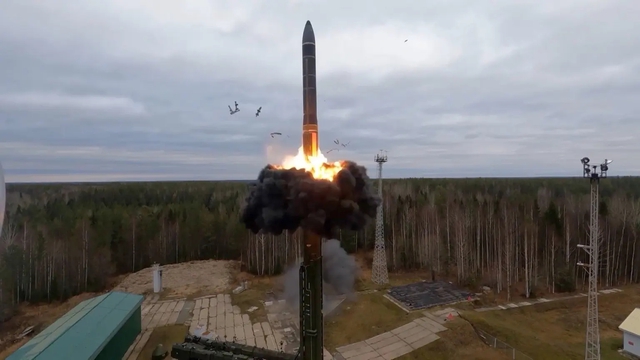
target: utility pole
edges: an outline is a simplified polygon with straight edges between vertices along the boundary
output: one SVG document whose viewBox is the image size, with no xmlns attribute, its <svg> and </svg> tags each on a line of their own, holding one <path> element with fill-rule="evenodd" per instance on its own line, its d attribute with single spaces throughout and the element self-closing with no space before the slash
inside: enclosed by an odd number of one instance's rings
<svg viewBox="0 0 640 360">
<path fill-rule="evenodd" d="M 600 360 L 600 342 L 598 318 L 598 292 L 597 288 L 599 259 L 599 223 L 598 219 L 599 205 L 599 180 L 607 177 L 608 165 L 613 161 L 605 159 L 601 165 L 590 165 L 590 160 L 587 156 L 580 160 L 583 165 L 583 177 L 589 179 L 591 186 L 591 205 L 590 209 L 589 244 L 579 244 L 578 247 L 584 250 L 589 256 L 589 264 L 578 262 L 578 265 L 584 267 L 588 272 L 589 283 L 588 296 L 587 323 L 585 349 L 585 360 Z"/>
<path fill-rule="evenodd" d="M 374 249 L 374 256 L 372 270 L 372 281 L 376 284 L 388 284 L 388 272 L 386 254 L 384 235 L 383 201 L 381 201 L 376 214 L 376 234 Z M 382 151 L 373 158 L 378 165 L 378 194 L 381 200 L 383 199 L 382 188 L 382 167 L 388 160 L 386 153 Z"/>
</svg>

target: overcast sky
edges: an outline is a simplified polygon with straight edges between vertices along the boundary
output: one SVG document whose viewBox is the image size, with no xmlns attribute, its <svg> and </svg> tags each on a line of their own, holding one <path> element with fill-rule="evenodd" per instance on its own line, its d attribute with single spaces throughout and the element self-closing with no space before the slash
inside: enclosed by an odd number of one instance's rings
<svg viewBox="0 0 640 360">
<path fill-rule="evenodd" d="M 580 157 L 589 156 L 593 162 L 614 159 L 609 175 L 640 175 L 640 0 L 449 0 L 445 1 L 385 0 L 280 0 L 205 1 L 135 0 L 81 1 L 1 0 L 0 5 L 0 158 L 8 181 L 87 181 L 192 179 L 252 179 L 267 162 L 278 163 L 286 153 L 294 154 L 300 145 L 302 113 L 301 38 L 305 22 L 311 19 L 317 40 L 318 110 L 321 149 L 327 153 L 336 138 L 349 145 L 327 155 L 330 160 L 349 159 L 365 165 L 375 177 L 374 155 L 382 148 L 388 151 L 385 177 L 580 176 Z M 238 102 L 241 111 L 231 117 L 227 105 Z M 273 140 L 269 132 L 283 132 Z M 254 112 L 262 106 L 260 118 Z"/>
</svg>

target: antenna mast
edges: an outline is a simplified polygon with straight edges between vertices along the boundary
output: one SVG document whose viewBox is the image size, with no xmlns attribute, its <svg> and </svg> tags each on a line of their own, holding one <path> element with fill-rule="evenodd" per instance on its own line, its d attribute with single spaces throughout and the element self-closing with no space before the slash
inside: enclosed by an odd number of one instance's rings
<svg viewBox="0 0 640 360">
<path fill-rule="evenodd" d="M 587 156 L 580 160 L 583 165 L 583 177 L 589 179 L 591 184 L 591 207 L 590 209 L 589 244 L 578 244 L 578 247 L 586 251 L 590 258 L 589 265 L 578 261 L 578 265 L 584 267 L 588 272 L 589 283 L 588 298 L 587 321 L 585 351 L 585 360 L 600 360 L 600 342 L 598 318 L 598 294 L 597 289 L 599 258 L 599 223 L 598 219 L 599 205 L 599 179 L 607 177 L 608 165 L 613 161 L 605 159 L 601 165 L 589 165 L 590 160 Z"/>
<path fill-rule="evenodd" d="M 384 235 L 383 201 L 381 201 L 376 214 L 376 233 L 372 271 L 372 281 L 376 284 L 388 284 L 388 273 Z M 382 165 L 388 161 L 386 151 L 381 150 L 374 158 L 378 165 L 378 194 L 381 200 L 383 199 L 382 192 Z"/>
</svg>

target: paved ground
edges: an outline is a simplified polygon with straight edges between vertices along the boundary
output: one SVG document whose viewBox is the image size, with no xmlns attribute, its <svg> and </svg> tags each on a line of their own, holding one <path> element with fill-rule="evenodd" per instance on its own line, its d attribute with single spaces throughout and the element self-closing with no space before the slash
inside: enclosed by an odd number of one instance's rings
<svg viewBox="0 0 640 360">
<path fill-rule="evenodd" d="M 585 293 L 581 293 L 576 295 L 563 297 L 559 297 L 550 299 L 542 298 L 516 303 L 510 303 L 505 305 L 501 305 L 493 307 L 478 308 L 474 311 L 481 312 L 499 310 L 503 310 L 511 308 L 515 308 L 525 306 L 535 305 L 536 304 L 569 299 L 584 297 L 588 295 Z M 612 288 L 610 289 L 605 289 L 598 291 L 599 295 L 620 292 L 624 291 L 616 288 Z"/>
<path fill-rule="evenodd" d="M 203 336 L 211 335 L 227 341 L 232 341 L 278 351 L 295 352 L 299 345 L 297 317 L 285 311 L 281 302 L 266 302 L 269 321 L 252 323 L 248 314 L 243 314 L 238 306 L 233 305 L 229 294 L 219 294 L 202 297 L 191 301 L 183 299 L 163 301 L 158 301 L 158 295 L 146 297 L 142 306 L 142 332 L 136 339 L 125 356 L 125 360 L 136 360 L 138 356 L 146 344 L 152 331 L 158 327 L 174 324 L 184 324 L 189 326 L 189 332 L 193 333 L 199 327 L 206 329 Z M 332 359 L 331 355 L 325 350 L 325 359 Z"/>
<path fill-rule="evenodd" d="M 194 306 L 194 302 L 183 299 L 168 300 L 164 301 L 159 301 L 159 295 L 146 296 L 141 308 L 142 316 L 142 331 L 134 341 L 125 355 L 123 359 L 128 360 L 136 360 L 142 350 L 147 342 L 152 331 L 157 327 L 175 324 L 182 324 L 187 323 L 190 317 L 190 313 Z"/>
<path fill-rule="evenodd" d="M 447 330 L 442 324 L 452 317 L 458 315 L 454 309 L 448 308 L 432 313 L 427 311 L 423 312 L 425 316 L 393 330 L 381 334 L 360 342 L 337 348 L 338 355 L 335 357 L 349 360 L 391 360 L 406 354 L 439 339 L 438 333 Z"/>
</svg>

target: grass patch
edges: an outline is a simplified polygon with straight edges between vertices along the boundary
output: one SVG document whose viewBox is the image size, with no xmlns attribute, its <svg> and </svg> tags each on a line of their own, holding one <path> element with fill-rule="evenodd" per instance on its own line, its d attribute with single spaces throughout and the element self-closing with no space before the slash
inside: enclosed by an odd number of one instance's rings
<svg viewBox="0 0 640 360">
<path fill-rule="evenodd" d="M 325 320 L 324 342 L 327 349 L 331 351 L 338 347 L 367 339 L 371 337 L 403 325 L 415 319 L 424 316 L 419 312 L 407 314 L 391 302 L 383 297 L 383 292 L 377 292 L 375 293 L 357 295 L 355 301 L 345 301 L 340 307 L 337 314 Z"/>
<path fill-rule="evenodd" d="M 438 333 L 439 339 L 427 345 L 398 358 L 397 360 L 452 360 L 465 359 L 488 360 L 507 360 L 513 358 L 504 352 L 490 347 L 483 343 L 477 336 L 471 325 L 462 319 L 456 318 L 455 320 L 446 324 L 449 330 Z"/>
<path fill-rule="evenodd" d="M 583 359 L 586 324 L 587 297 L 582 297 L 574 299 L 563 300 L 506 310 L 482 312 L 468 311 L 464 315 L 479 328 L 493 335 L 535 359 L 542 358 Z M 623 292 L 603 295 L 599 296 L 599 308 L 600 316 L 599 320 L 601 340 L 601 355 L 603 359 L 624 359 L 617 351 L 622 344 L 622 334 L 617 328 L 621 323 L 637 305 L 640 301 L 640 290 L 636 287 L 625 287 Z"/>
<path fill-rule="evenodd" d="M 137 358 L 139 360 L 146 360 L 151 359 L 152 354 L 158 344 L 162 344 L 164 350 L 170 352 L 171 346 L 175 343 L 179 343 L 183 341 L 188 331 L 188 327 L 183 325 L 169 325 L 167 326 L 159 327 L 153 330 L 147 342 L 140 353 Z"/>
</svg>

